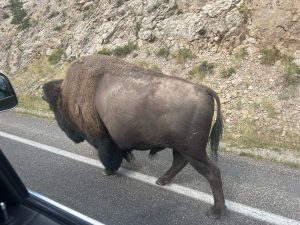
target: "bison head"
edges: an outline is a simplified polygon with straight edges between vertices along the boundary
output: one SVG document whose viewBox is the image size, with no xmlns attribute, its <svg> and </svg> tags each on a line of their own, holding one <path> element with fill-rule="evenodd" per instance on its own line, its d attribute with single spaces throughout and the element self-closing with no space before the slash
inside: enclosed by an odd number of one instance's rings
<svg viewBox="0 0 300 225">
<path fill-rule="evenodd" d="M 65 110 L 61 108 L 61 103 L 60 105 L 61 97 L 61 85 L 63 81 L 64 80 L 55 80 L 47 83 L 43 85 L 43 100 L 44 100 L 48 103 L 50 108 L 53 112 L 55 116 L 55 118 L 60 128 L 65 132 L 68 137 L 76 143 L 79 143 L 84 141 L 85 139 L 83 134 L 77 129 L 75 124 L 71 121 L 67 113 L 63 113 L 66 111 Z"/>
</svg>

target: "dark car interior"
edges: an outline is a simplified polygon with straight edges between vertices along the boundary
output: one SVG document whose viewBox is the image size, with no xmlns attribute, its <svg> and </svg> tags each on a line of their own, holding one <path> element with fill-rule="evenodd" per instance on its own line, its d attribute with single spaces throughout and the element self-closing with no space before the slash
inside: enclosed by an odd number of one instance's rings
<svg viewBox="0 0 300 225">
<path fill-rule="evenodd" d="M 84 219 L 52 204 L 44 199 L 41 198 L 27 190 L 27 189 L 1 150 L 1 144 L 0 147 L 0 225 L 53 225 L 64 224 L 69 225 L 78 224 L 91 224 Z M 0 73 L 0 111 L 8 110 L 16 106 L 18 103 L 17 97 L 13 88 L 8 79 L 4 74 Z"/>
</svg>

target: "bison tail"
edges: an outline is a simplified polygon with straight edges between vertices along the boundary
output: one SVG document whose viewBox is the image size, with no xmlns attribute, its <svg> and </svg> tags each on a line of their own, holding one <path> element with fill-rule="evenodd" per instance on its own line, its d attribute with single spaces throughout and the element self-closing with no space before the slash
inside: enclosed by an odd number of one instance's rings
<svg viewBox="0 0 300 225">
<path fill-rule="evenodd" d="M 211 147 L 212 154 L 215 160 L 216 159 L 218 158 L 218 153 L 219 143 L 222 136 L 223 130 L 223 119 L 221 111 L 221 107 L 220 100 L 217 94 L 217 93 L 210 89 L 209 92 L 210 95 L 216 100 L 217 104 L 217 113 L 216 120 L 212 128 L 209 139 Z"/>
</svg>

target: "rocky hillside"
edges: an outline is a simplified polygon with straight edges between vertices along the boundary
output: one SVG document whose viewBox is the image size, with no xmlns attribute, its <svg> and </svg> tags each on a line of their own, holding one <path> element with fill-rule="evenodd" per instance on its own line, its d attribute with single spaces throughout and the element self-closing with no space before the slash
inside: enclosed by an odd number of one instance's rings
<svg viewBox="0 0 300 225">
<path fill-rule="evenodd" d="M 135 0 L 128 1 L 122 0 L 23 0 L 23 7 L 26 12 L 29 26 L 23 29 L 20 25 L 11 23 L 13 16 L 12 8 L 9 0 L 1 0 L 0 5 L 0 24 L 1 34 L 0 69 L 11 77 L 22 100 L 39 96 L 41 84 L 45 81 L 63 76 L 63 72 L 70 61 L 80 56 L 99 53 L 115 55 L 144 67 L 160 70 L 167 74 L 182 77 L 206 84 L 218 92 L 222 100 L 226 127 L 225 138 L 234 144 L 262 147 L 300 149 L 300 92 L 299 88 L 300 60 L 300 1 L 290 0 Z"/>
</svg>

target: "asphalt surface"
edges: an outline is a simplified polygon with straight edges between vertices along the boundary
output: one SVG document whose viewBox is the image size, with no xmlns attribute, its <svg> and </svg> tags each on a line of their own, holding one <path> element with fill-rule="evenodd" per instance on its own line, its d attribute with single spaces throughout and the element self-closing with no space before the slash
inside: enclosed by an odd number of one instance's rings
<svg viewBox="0 0 300 225">
<path fill-rule="evenodd" d="M 231 212 L 217 221 L 207 218 L 204 214 L 210 205 L 202 201 L 151 185 L 119 174 L 107 177 L 103 176 L 100 168 L 83 163 L 30 146 L 4 137 L 0 136 L 0 147 L 12 164 L 28 188 L 108 225 L 121 224 L 178 224 L 182 225 L 205 224 L 270 224 L 236 212 Z M 217 165 L 221 170 L 226 199 L 295 220 L 300 221 L 300 170 L 290 168 L 286 166 L 264 161 L 258 161 L 222 152 Z M 58 127 L 55 121 L 22 115 L 11 112 L 1 112 L 0 117 L 0 131 L 41 143 L 93 159 L 97 159 L 97 152 L 86 143 L 78 144 L 73 144 Z M 172 160 L 170 149 L 159 153 L 155 160 L 149 160 L 147 152 L 134 151 L 136 159 L 135 165 L 131 166 L 125 162 L 122 167 L 150 176 L 158 177 L 165 173 L 171 164 Z M 206 193 L 212 194 L 207 181 L 189 165 L 173 179 L 173 183 Z"/>
</svg>

